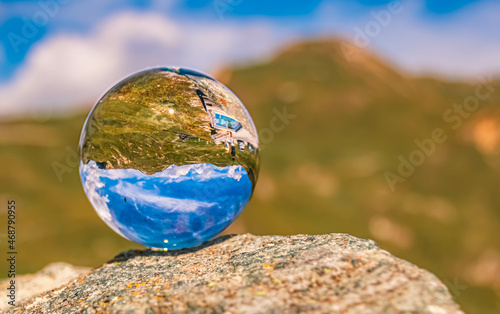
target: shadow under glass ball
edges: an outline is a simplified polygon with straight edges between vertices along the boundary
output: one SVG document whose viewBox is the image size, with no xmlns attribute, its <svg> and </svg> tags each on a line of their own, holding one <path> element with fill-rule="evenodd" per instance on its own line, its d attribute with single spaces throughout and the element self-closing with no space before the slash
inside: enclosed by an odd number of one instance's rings
<svg viewBox="0 0 500 314">
<path fill-rule="evenodd" d="M 248 203 L 256 184 L 259 168 L 259 144 L 256 129 L 250 116 L 241 101 L 223 84 L 203 74 L 190 70 L 175 68 L 156 68 L 131 75 L 113 87 L 99 100 L 90 113 L 83 128 L 80 140 L 80 176 L 86 195 L 100 217 L 115 231 L 126 238 L 149 247 L 163 249 L 177 249 L 196 246 L 216 236 L 232 223 Z"/>
</svg>

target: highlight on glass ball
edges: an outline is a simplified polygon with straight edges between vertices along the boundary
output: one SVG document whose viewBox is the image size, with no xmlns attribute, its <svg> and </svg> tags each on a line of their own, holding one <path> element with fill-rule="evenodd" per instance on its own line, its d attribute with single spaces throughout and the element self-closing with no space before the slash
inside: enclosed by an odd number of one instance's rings
<svg viewBox="0 0 500 314">
<path fill-rule="evenodd" d="M 231 224 L 249 202 L 257 180 L 259 168 L 259 143 L 256 129 L 250 116 L 243 104 L 226 86 L 210 77 L 194 71 L 178 68 L 155 68 L 131 75 L 111 88 L 97 103 L 90 113 L 83 128 L 80 140 L 80 176 L 86 195 L 101 219 L 117 233 L 130 240 L 148 247 L 169 250 L 196 246 L 216 236 Z"/>
</svg>

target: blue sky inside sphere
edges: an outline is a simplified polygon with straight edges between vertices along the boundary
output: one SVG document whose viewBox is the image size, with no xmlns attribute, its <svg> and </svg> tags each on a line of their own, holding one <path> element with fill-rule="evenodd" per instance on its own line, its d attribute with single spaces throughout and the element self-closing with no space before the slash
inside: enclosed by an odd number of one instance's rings
<svg viewBox="0 0 500 314">
<path fill-rule="evenodd" d="M 149 247 L 175 249 L 195 246 L 209 240 L 229 226 L 245 208 L 251 196 L 252 184 L 244 168 L 236 165 L 220 167 L 210 164 L 172 165 L 163 171 L 150 175 L 134 169 L 99 169 L 93 160 L 87 164 L 80 164 L 80 172 L 83 186 L 89 200 L 100 217 L 116 232 L 128 239 Z"/>
</svg>

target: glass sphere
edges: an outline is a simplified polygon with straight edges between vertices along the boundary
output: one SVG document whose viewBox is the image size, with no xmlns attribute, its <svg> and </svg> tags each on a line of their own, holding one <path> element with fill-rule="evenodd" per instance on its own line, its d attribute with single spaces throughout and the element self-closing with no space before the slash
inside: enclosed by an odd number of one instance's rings
<svg viewBox="0 0 500 314">
<path fill-rule="evenodd" d="M 232 223 L 248 203 L 256 184 L 259 168 L 259 143 L 256 129 L 248 112 L 239 99 L 223 84 L 206 75 L 190 70 L 178 68 L 155 68 L 131 75 L 111 88 L 97 103 L 89 114 L 82 131 L 80 141 L 80 176 L 86 195 L 101 219 L 117 233 L 130 240 L 152 248 L 166 249 L 178 249 L 196 246 L 216 236 Z"/>
</svg>

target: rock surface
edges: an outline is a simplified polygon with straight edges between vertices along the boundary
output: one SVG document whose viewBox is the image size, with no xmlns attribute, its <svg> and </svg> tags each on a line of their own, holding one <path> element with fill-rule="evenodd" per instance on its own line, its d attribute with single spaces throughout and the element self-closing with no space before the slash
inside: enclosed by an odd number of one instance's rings
<svg viewBox="0 0 500 314">
<path fill-rule="evenodd" d="M 76 267 L 66 263 L 51 263 L 35 274 L 16 276 L 16 303 L 19 304 L 41 293 L 58 287 L 79 276 L 89 272 L 91 268 L 83 267 Z M 3 296 L 0 300 L 0 311 L 9 309 L 11 307 L 8 303 L 9 299 Z M 0 282 L 0 291 L 7 292 L 10 283 L 10 279 L 5 279 Z"/>
<path fill-rule="evenodd" d="M 222 236 L 198 248 L 167 252 L 134 250 L 122 253 L 109 262 L 85 275 L 81 276 L 58 288 L 30 299 L 11 311 L 26 313 L 37 313 L 82 311 L 88 313 L 103 312 L 178 313 L 190 312 L 199 313 L 295 313 L 300 312 L 339 313 L 462 313 L 451 297 L 446 286 L 433 275 L 380 249 L 374 241 L 355 238 L 346 234 L 278 236 L 255 236 L 246 234 L 235 236 Z"/>
</svg>

